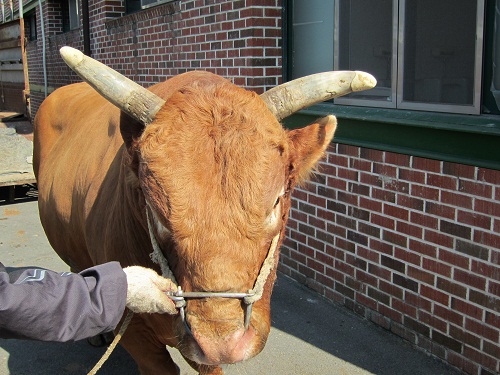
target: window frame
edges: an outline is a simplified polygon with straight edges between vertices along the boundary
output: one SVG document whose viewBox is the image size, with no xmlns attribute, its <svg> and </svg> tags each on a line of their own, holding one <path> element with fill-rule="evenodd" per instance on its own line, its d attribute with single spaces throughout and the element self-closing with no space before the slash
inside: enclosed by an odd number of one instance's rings
<svg viewBox="0 0 500 375">
<path fill-rule="evenodd" d="M 175 1 L 176 0 L 157 0 L 149 4 L 145 5 L 143 5 L 143 0 L 140 0 L 140 9 L 143 10 L 156 6 L 167 3 Z"/>
<path fill-rule="evenodd" d="M 398 42 L 397 38 L 398 34 L 398 23 L 394 16 L 398 11 L 398 0 L 392 0 L 392 10 L 393 14 L 392 19 L 392 50 L 397 52 L 392 54 L 391 65 L 391 102 L 387 101 L 353 98 L 348 97 L 338 98 L 333 101 L 337 104 L 341 104 L 366 107 L 388 108 L 395 109 L 397 108 L 397 104 L 396 100 L 397 96 L 397 73 L 398 55 L 397 51 L 398 47 Z M 340 0 L 334 0 L 334 70 L 339 70 L 340 60 Z M 376 86 L 373 90 L 377 90 Z"/>
<path fill-rule="evenodd" d="M 481 78 L 482 94 L 480 115 L 408 110 L 355 105 L 345 105 L 329 101 L 306 108 L 283 120 L 286 129 L 300 128 L 306 124 L 314 122 L 317 118 L 332 114 L 336 116 L 340 125 L 337 129 L 334 142 L 372 149 L 388 151 L 419 157 L 491 169 L 500 170 L 500 154 L 497 149 L 500 142 L 500 111 L 490 106 L 486 107 L 490 86 L 492 65 L 494 61 L 492 54 L 494 43 L 494 18 L 491 13 L 495 8 L 493 2 L 487 0 L 485 9 L 484 34 L 483 69 L 485 76 Z M 296 55 L 301 54 L 301 46 L 295 44 L 297 30 L 293 26 L 296 0 L 288 0 L 283 3 L 283 82 L 302 77 L 295 72 Z M 321 51 L 311 51 L 318 58 Z M 313 74 L 319 71 L 310 70 L 305 74 Z"/>
<path fill-rule="evenodd" d="M 348 97 L 338 98 L 333 101 L 337 104 L 366 107 L 388 108 L 408 110 L 478 115 L 481 113 L 482 79 L 482 71 L 484 62 L 483 47 L 485 27 L 484 22 L 486 0 L 476 0 L 476 36 L 475 47 L 474 82 L 472 86 L 473 94 L 472 104 L 444 104 L 403 101 L 404 71 L 405 12 L 407 0 L 392 0 L 392 46 L 393 52 L 391 66 L 391 101 L 387 101 L 353 98 Z M 335 0 L 334 17 L 334 69 L 338 71 L 340 63 L 340 0 Z"/>
<path fill-rule="evenodd" d="M 68 23 L 69 30 L 67 31 L 71 31 L 79 29 L 81 25 L 80 4 L 80 0 L 67 0 L 68 4 L 68 18 L 69 24 Z"/>
</svg>

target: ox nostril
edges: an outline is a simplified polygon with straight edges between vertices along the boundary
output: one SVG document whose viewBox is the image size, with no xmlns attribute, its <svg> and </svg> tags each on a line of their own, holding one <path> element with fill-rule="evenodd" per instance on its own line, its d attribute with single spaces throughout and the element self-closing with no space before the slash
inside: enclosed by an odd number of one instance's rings
<svg viewBox="0 0 500 375">
<path fill-rule="evenodd" d="M 230 364 L 240 362 L 250 358 L 255 354 L 255 339 L 256 335 L 252 326 L 246 330 L 241 328 L 227 335 L 217 336 L 200 335 L 194 328 L 193 333 L 193 337 L 198 345 L 200 350 L 201 357 L 195 359 L 201 363 L 212 365 L 217 364 Z"/>
<path fill-rule="evenodd" d="M 256 337 L 256 333 L 253 327 L 248 327 L 243 331 L 243 335 L 239 336 L 233 351 L 233 355 L 236 360 L 231 363 L 239 362 L 248 359 L 254 355 L 254 342 Z"/>
</svg>

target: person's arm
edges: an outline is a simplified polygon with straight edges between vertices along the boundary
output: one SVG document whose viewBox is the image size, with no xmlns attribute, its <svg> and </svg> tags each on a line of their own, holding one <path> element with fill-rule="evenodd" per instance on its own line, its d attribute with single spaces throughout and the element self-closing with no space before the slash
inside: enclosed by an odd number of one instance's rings
<svg viewBox="0 0 500 375">
<path fill-rule="evenodd" d="M 125 273 L 118 262 L 112 262 L 90 268 L 78 274 L 72 273 L 58 273 L 43 269 L 7 269 L 0 264 L 0 338 L 12 338 L 33 339 L 47 341 L 66 341 L 83 339 L 101 333 L 113 330 L 118 323 L 124 311 L 127 298 L 127 278 Z"/>
</svg>

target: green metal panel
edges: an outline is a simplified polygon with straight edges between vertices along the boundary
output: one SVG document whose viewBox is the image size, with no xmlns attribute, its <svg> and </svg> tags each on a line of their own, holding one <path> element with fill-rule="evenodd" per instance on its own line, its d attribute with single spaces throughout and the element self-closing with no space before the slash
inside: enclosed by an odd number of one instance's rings
<svg viewBox="0 0 500 375">
<path fill-rule="evenodd" d="M 285 126 L 289 128 L 301 127 L 312 122 L 317 118 L 330 114 L 336 115 L 338 120 L 338 128 L 334 140 L 340 143 L 388 151 L 434 159 L 471 165 L 500 170 L 500 116 L 480 116 L 460 115 L 354 107 L 341 106 L 329 104 L 321 104 L 310 108 L 292 116 L 285 121 Z"/>
</svg>

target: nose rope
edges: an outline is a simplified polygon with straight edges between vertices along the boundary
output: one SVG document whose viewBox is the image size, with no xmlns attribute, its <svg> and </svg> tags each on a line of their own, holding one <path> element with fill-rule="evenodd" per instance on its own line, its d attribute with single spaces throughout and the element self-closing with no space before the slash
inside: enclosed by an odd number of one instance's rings
<svg viewBox="0 0 500 375">
<path fill-rule="evenodd" d="M 249 295 L 245 296 L 243 300 L 247 304 L 252 304 L 261 299 L 263 294 L 265 284 L 268 278 L 271 271 L 275 265 L 275 254 L 278 242 L 280 237 L 281 231 L 273 238 L 268 253 L 264 262 L 261 267 L 259 274 L 253 288 L 249 293 L 253 291 L 253 295 Z"/>
<path fill-rule="evenodd" d="M 146 207 L 146 212 L 148 228 L 151 243 L 153 248 L 153 251 L 150 255 L 151 260 L 155 263 L 159 265 L 161 269 L 162 275 L 164 277 L 171 280 L 175 285 L 179 285 L 178 284 L 175 277 L 169 266 L 168 261 L 162 252 L 157 242 L 156 237 L 154 234 L 150 216 L 149 215 L 149 211 Z M 153 211 L 150 206 L 151 211 Z"/>
<path fill-rule="evenodd" d="M 270 245 L 267 256 L 262 265 L 253 288 L 246 293 L 205 292 L 184 292 L 179 285 L 177 292 L 168 292 L 167 296 L 173 300 L 178 309 L 187 332 L 191 335 L 191 330 L 186 320 L 185 313 L 186 299 L 201 298 L 234 298 L 243 300 L 244 304 L 246 305 L 244 321 L 245 330 L 247 330 L 250 324 L 253 304 L 262 298 L 265 284 L 275 264 L 275 255 L 281 232 L 281 230 L 273 239 Z M 150 255 L 151 260 L 155 263 L 160 265 L 162 276 L 171 280 L 177 285 L 174 275 L 168 264 L 166 257 L 163 254 L 157 242 L 148 208 L 146 208 L 146 213 L 149 233 L 153 251 Z M 154 212 L 151 208 L 148 202 L 148 207 Z"/>
</svg>

